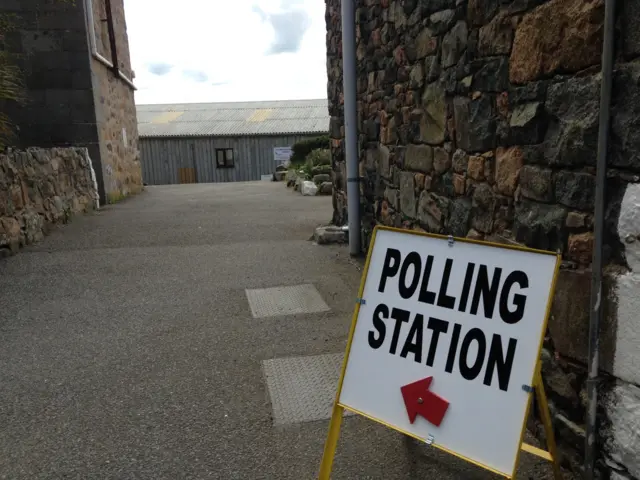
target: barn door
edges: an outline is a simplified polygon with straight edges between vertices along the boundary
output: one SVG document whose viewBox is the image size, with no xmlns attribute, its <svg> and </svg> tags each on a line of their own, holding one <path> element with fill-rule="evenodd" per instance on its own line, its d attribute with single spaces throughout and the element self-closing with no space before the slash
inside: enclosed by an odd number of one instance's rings
<svg viewBox="0 0 640 480">
<path fill-rule="evenodd" d="M 198 183 L 198 176 L 196 159 L 195 148 L 195 144 L 190 142 L 188 152 L 189 150 L 189 157 L 188 161 L 183 163 L 183 167 L 179 169 L 179 178 L 181 184 Z"/>
</svg>

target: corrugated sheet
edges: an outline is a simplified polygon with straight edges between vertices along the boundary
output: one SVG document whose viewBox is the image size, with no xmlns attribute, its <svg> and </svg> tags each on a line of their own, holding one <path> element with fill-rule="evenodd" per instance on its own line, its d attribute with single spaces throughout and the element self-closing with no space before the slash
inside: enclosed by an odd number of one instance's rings
<svg viewBox="0 0 640 480">
<path fill-rule="evenodd" d="M 140 137 L 250 136 L 255 135 L 317 134 L 329 132 L 329 119 L 327 99 L 319 100 L 296 100 L 286 101 L 183 104 L 137 105 L 137 114 Z"/>
<path fill-rule="evenodd" d="M 191 138 L 140 138 L 139 142 L 142 166 L 143 180 L 147 185 L 180 184 L 180 169 L 195 168 L 195 180 L 199 183 L 245 181 L 260 180 L 262 175 L 272 174 L 277 166 L 273 151 L 274 147 L 289 147 L 306 137 L 302 135 L 285 136 L 225 137 Z M 234 148 L 235 168 L 216 168 L 215 152 L 217 148 Z"/>
</svg>

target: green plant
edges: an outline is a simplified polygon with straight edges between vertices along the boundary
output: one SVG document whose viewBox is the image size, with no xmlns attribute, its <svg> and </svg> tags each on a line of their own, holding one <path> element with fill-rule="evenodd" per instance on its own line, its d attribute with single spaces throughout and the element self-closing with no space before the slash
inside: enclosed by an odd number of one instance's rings
<svg viewBox="0 0 640 480">
<path fill-rule="evenodd" d="M 333 170 L 331 165 L 318 165 L 320 166 L 313 167 L 312 172 L 313 175 L 324 174 L 331 174 Z"/>
<path fill-rule="evenodd" d="M 292 154 L 290 161 L 292 165 L 299 165 L 305 162 L 306 158 L 313 150 L 320 149 L 330 149 L 330 140 L 328 135 L 324 135 L 322 136 L 314 137 L 297 142 L 292 147 Z"/>
<path fill-rule="evenodd" d="M 313 176 L 312 167 L 305 163 L 293 166 L 290 166 L 289 171 L 294 173 L 295 177 L 302 175 L 305 180 L 311 180 Z"/>
<path fill-rule="evenodd" d="M 319 148 L 313 150 L 307 155 L 305 163 L 310 163 L 314 167 L 324 165 L 331 165 L 331 151 L 327 148 Z"/>
<path fill-rule="evenodd" d="M 320 173 L 329 173 L 332 171 L 331 162 L 331 154 L 329 149 L 324 147 L 314 149 L 309 152 L 302 161 L 294 162 L 290 163 L 289 171 L 295 172 L 296 176 L 303 175 L 306 180 L 311 180 L 316 175 Z"/>
</svg>

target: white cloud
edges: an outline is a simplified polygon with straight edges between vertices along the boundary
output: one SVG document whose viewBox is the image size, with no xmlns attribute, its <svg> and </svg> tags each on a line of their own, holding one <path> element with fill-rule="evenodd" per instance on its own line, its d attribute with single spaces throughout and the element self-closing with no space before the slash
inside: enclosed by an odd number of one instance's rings
<svg viewBox="0 0 640 480">
<path fill-rule="evenodd" d="M 137 103 L 164 103 L 326 98 L 325 4 L 322 0 L 189 0 L 174 3 L 155 0 L 125 0 L 130 49 L 135 78 Z"/>
</svg>

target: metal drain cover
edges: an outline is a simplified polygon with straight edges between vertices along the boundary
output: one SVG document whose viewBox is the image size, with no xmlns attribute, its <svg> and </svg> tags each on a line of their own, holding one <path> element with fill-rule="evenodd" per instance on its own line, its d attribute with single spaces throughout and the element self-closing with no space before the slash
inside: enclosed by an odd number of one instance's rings
<svg viewBox="0 0 640 480">
<path fill-rule="evenodd" d="M 265 360 L 262 364 L 272 405 L 274 425 L 279 425 L 321 420 L 330 418 L 338 384 L 343 357 L 343 354 L 327 354 L 314 356 L 293 357 Z M 353 413 L 345 411 L 345 416 Z"/>
<path fill-rule="evenodd" d="M 310 284 L 304 284 L 300 285 L 276 287 L 271 288 L 246 290 L 246 294 L 253 318 L 260 318 L 289 315 L 315 313 L 329 311 L 330 309 L 314 286 Z"/>
</svg>

